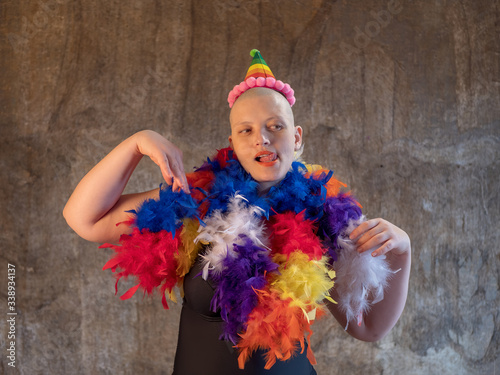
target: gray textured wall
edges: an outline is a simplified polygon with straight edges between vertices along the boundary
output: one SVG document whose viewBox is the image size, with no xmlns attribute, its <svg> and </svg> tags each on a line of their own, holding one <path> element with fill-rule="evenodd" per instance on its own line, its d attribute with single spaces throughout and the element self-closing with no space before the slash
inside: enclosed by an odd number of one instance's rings
<svg viewBox="0 0 500 375">
<path fill-rule="evenodd" d="M 139 295 L 125 302 L 114 296 L 114 278 L 100 269 L 111 253 L 77 237 L 65 223 L 60 212 L 73 188 L 87 171 L 126 136 L 146 127 L 161 132 L 184 150 L 187 170 L 198 164 L 217 147 L 225 147 L 228 133 L 227 92 L 244 77 L 249 61 L 249 50 L 258 47 L 276 75 L 294 86 L 298 100 L 294 108 L 297 122 L 305 128 L 305 159 L 331 167 L 351 187 L 370 217 L 383 216 L 405 229 L 412 237 L 413 261 L 409 299 L 403 316 L 389 336 L 374 345 L 349 338 L 330 316 L 317 323 L 313 340 L 320 374 L 500 374 L 499 252 L 500 230 L 500 1 L 382 0 L 351 1 L 219 0 L 123 1 L 0 1 L 0 177 L 1 227 L 0 286 L 0 373 L 41 374 L 170 374 L 175 347 L 179 305 L 164 312 L 159 298 L 143 300 Z M 7 366 L 7 263 L 16 265 L 16 370 Z M 130 191 L 155 188 L 162 180 L 152 162 L 144 160 L 130 182 Z"/>
</svg>

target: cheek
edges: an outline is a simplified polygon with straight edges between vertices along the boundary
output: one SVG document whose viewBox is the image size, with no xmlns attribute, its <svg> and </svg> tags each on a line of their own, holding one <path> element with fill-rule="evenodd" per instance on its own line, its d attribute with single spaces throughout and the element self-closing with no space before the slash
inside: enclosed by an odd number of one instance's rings
<svg viewBox="0 0 500 375">
<path fill-rule="evenodd" d="M 287 155 L 291 154 L 293 157 L 295 146 L 295 138 L 293 137 L 287 137 L 281 141 L 280 147 L 283 153 Z"/>
<path fill-rule="evenodd" d="M 244 145 L 241 141 L 232 139 L 234 140 L 231 143 L 231 147 L 234 153 L 238 159 L 242 162 L 245 156 L 245 151 L 246 147 L 244 147 Z"/>
<path fill-rule="evenodd" d="M 232 142 L 234 150 L 239 150 L 240 153 L 243 153 L 251 148 L 250 146 L 250 142 L 249 137 L 241 136 L 237 137 L 233 137 L 233 142 Z"/>
</svg>

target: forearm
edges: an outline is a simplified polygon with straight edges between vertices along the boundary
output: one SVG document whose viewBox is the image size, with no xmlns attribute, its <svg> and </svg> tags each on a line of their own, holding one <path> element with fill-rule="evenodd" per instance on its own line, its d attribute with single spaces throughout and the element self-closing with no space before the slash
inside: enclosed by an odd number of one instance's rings
<svg viewBox="0 0 500 375">
<path fill-rule="evenodd" d="M 410 270 L 411 266 L 411 242 L 407 233 L 393 224 L 381 218 L 362 221 L 349 235 L 349 241 L 353 241 L 355 248 L 346 248 L 341 251 L 355 251 L 368 257 L 375 256 L 374 260 L 385 255 L 390 269 L 395 273 L 389 276 L 382 300 L 380 294 L 366 296 L 369 303 L 371 299 L 377 298 L 379 302 L 371 305 L 369 310 L 363 313 L 363 322 L 359 326 L 353 322 L 349 322 L 347 331 L 354 337 L 366 341 L 375 341 L 385 336 L 397 322 L 404 308 L 407 296 Z M 352 315 L 357 313 L 358 307 L 350 302 L 349 290 L 346 290 L 345 285 L 351 285 L 351 281 L 342 279 L 339 274 L 339 293 L 343 293 L 339 297 L 334 287 L 332 297 L 342 302 L 343 308 L 347 309 L 349 317 L 352 321 Z M 343 327 L 347 326 L 346 315 L 337 305 L 328 304 L 329 309 Z M 363 276 L 358 277 L 354 298 L 355 304 L 359 298 L 360 288 L 364 287 Z M 370 272 L 376 272 L 378 276 L 382 277 L 379 282 L 385 283 L 384 266 L 378 271 L 376 267 L 371 270 L 365 270 L 369 276 Z M 374 279 L 370 277 L 367 281 L 367 288 L 376 291 L 377 285 L 368 286 Z M 368 265 L 364 263 L 357 266 L 353 263 L 347 267 Z M 360 280 L 363 286 L 359 285 Z"/>
<path fill-rule="evenodd" d="M 82 237 L 89 240 L 99 242 L 105 227 L 111 227 L 111 223 L 102 223 L 108 219 L 106 216 L 117 204 L 130 177 L 143 155 L 137 149 L 137 136 L 133 135 L 125 140 L 114 149 L 89 172 L 80 182 L 69 199 L 64 209 L 63 214 L 69 225 Z M 128 198 L 124 197 L 118 206 L 123 205 Z M 126 219 L 125 213 L 122 218 Z"/>
<path fill-rule="evenodd" d="M 394 271 L 400 270 L 389 279 L 389 283 L 384 292 L 384 299 L 373 305 L 369 312 L 364 316 L 362 325 L 351 324 L 348 331 L 354 336 L 364 341 L 376 341 L 384 337 L 395 325 L 399 319 L 403 311 L 407 299 L 411 262 L 411 251 L 409 248 L 408 251 L 398 255 L 389 253 L 388 252 L 387 257 L 390 267 Z"/>
</svg>

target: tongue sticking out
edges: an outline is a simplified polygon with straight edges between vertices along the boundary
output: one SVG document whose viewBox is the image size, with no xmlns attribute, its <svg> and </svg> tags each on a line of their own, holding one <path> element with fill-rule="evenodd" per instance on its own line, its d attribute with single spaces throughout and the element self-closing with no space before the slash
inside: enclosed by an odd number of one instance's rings
<svg viewBox="0 0 500 375">
<path fill-rule="evenodd" d="M 267 154 L 261 155 L 256 158 L 257 160 L 257 161 L 266 163 L 267 162 L 272 162 L 276 160 L 277 159 L 277 155 L 274 153 L 271 153 Z"/>
</svg>

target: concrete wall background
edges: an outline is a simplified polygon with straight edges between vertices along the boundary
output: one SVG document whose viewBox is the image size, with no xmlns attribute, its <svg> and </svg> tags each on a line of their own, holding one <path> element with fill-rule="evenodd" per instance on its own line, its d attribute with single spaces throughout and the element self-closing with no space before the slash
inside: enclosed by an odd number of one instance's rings
<svg viewBox="0 0 500 375">
<path fill-rule="evenodd" d="M 377 344 L 362 343 L 348 337 L 330 316 L 316 324 L 313 339 L 319 374 L 500 374 L 500 299 L 499 290 L 500 252 L 500 1 L 429 1 L 377 0 L 355 1 L 216 0 L 120 1 L 21 0 L 0 2 L 0 199 L 1 205 L 0 306 L 0 373 L 39 374 L 170 374 L 175 350 L 179 305 L 164 312 L 159 298 L 142 300 L 139 295 L 125 302 L 115 296 L 112 274 L 100 270 L 111 252 L 78 238 L 65 223 L 60 212 L 81 177 L 121 140 L 140 129 L 151 128 L 162 133 L 184 150 L 186 170 L 198 165 L 216 148 L 225 146 L 228 133 L 227 93 L 246 73 L 251 48 L 259 48 L 276 76 L 294 86 L 298 101 L 294 109 L 296 120 L 305 130 L 305 159 L 332 167 L 340 178 L 351 186 L 369 217 L 383 216 L 406 230 L 412 239 L 413 259 L 410 293 L 404 315 L 390 335 Z M 16 370 L 7 365 L 7 263 L 16 265 Z M 162 177 L 151 162 L 144 160 L 131 179 L 130 192 L 157 187 Z"/>
</svg>

